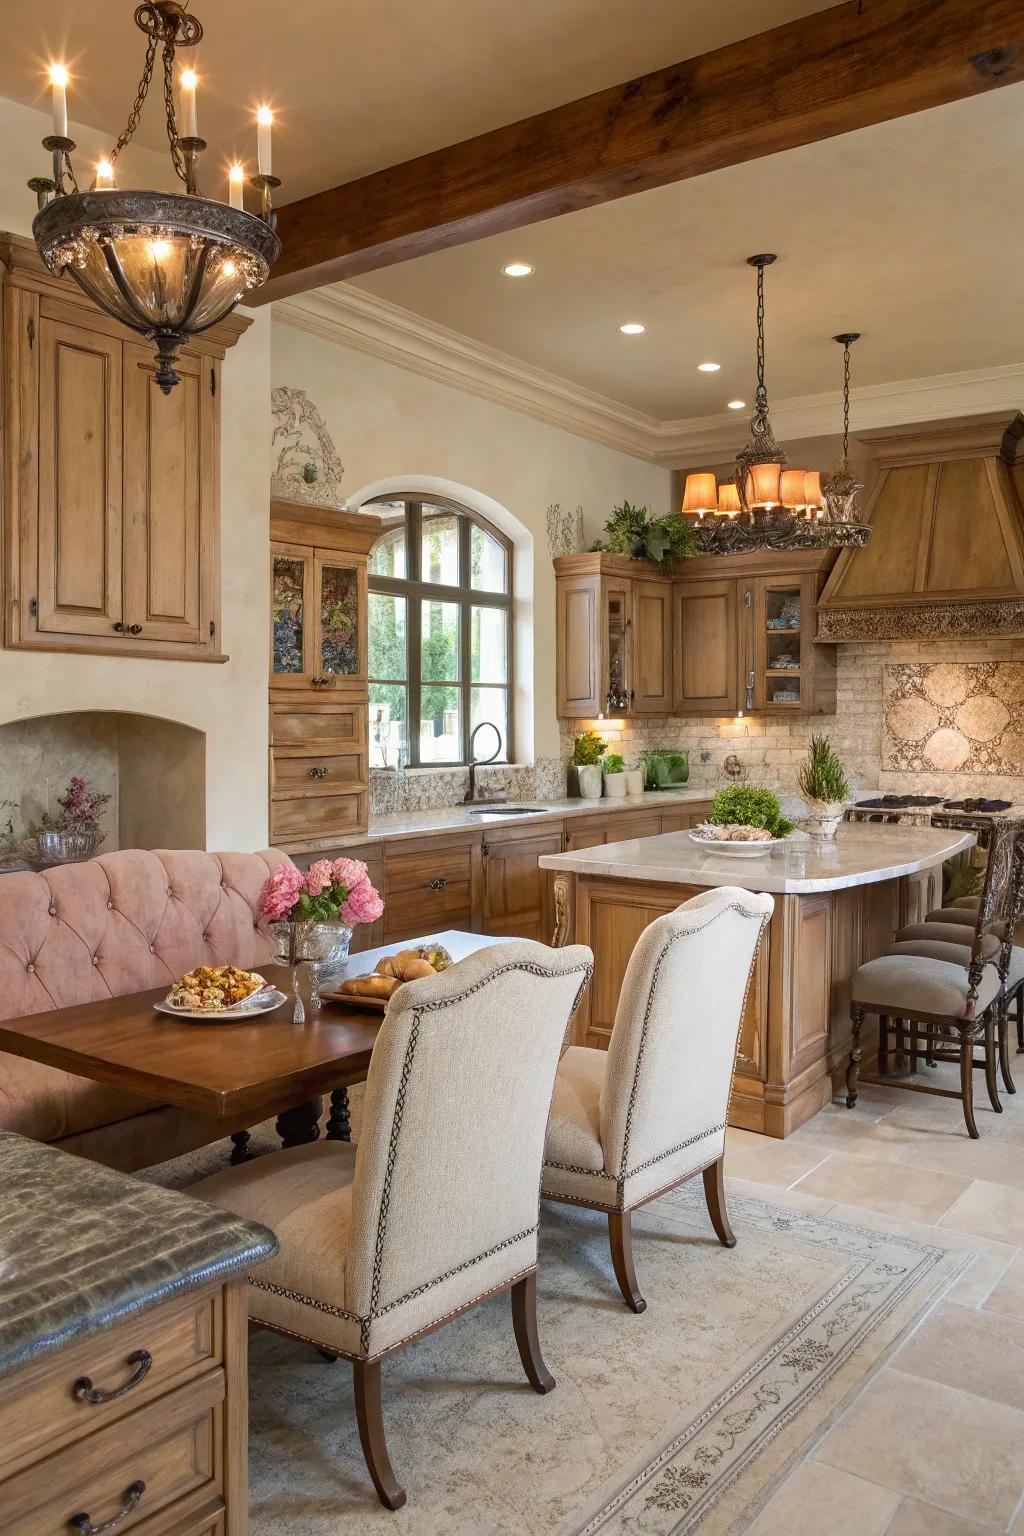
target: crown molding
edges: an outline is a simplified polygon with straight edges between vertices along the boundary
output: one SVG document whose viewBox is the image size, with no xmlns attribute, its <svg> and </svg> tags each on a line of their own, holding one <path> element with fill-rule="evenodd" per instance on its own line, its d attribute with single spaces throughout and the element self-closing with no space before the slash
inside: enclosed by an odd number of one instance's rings
<svg viewBox="0 0 1024 1536">
<path fill-rule="evenodd" d="M 539 368 L 350 285 L 339 285 L 273 303 L 274 320 L 382 359 L 423 376 L 522 413 L 615 450 L 669 469 L 720 463 L 734 456 L 746 437 L 746 418 L 741 412 L 663 421 Z M 1023 363 L 862 387 L 851 390 L 851 432 L 856 433 L 906 424 L 953 419 L 987 412 L 1019 409 L 1024 398 Z M 773 429 L 781 442 L 836 435 L 841 422 L 842 396 L 838 390 L 772 402 Z"/>
<path fill-rule="evenodd" d="M 653 418 L 500 351 L 352 286 L 336 286 L 272 303 L 273 319 L 385 360 L 439 382 L 502 405 L 624 453 L 654 461 L 660 424 Z"/>
</svg>

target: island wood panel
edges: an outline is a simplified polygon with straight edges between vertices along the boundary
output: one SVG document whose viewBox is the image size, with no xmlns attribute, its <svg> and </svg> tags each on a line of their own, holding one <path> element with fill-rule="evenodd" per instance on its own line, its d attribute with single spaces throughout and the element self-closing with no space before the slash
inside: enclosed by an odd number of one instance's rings
<svg viewBox="0 0 1024 1536">
<path fill-rule="evenodd" d="M 781 1138 L 790 1134 L 833 1098 L 833 1074 L 845 1069 L 850 1039 L 849 1005 L 850 981 L 858 965 L 888 950 L 906 904 L 902 880 L 891 880 L 831 892 L 775 896 L 776 908 L 756 963 L 742 1023 L 729 1123 Z M 566 934 L 595 951 L 595 973 L 574 1024 L 574 1043 L 607 1049 L 625 969 L 639 936 L 652 920 L 674 909 L 703 888 L 569 875 L 559 877 L 565 884 Z"/>
</svg>

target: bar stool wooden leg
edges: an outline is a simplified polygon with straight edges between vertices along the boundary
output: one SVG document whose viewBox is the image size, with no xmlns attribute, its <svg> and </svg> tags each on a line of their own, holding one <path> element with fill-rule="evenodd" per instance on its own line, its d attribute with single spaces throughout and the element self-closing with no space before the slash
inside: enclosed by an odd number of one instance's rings
<svg viewBox="0 0 1024 1536">
<path fill-rule="evenodd" d="M 1003 1113 L 998 1088 L 996 1026 L 990 1012 L 984 1027 L 984 1055 L 986 1086 L 993 1110 L 998 1113 Z"/>
<path fill-rule="evenodd" d="M 961 1094 L 965 1121 L 969 1136 L 973 1139 L 979 1139 L 980 1135 L 975 1119 L 973 1105 L 973 1045 L 967 1034 L 962 1034 L 960 1044 Z"/>
<path fill-rule="evenodd" d="M 889 1066 L 889 1044 L 888 1040 L 889 1026 L 889 1018 L 884 1015 L 879 1015 L 878 1071 L 880 1076 L 888 1076 Z"/>
<path fill-rule="evenodd" d="M 1009 1019 L 1007 1010 L 1005 1006 L 1001 1006 L 999 1014 L 998 1029 L 998 1037 L 1000 1072 L 1005 1089 L 1009 1094 L 1015 1094 L 1016 1090 L 1010 1071 L 1010 1066 L 1008 1042 L 1009 1032 Z"/>
</svg>

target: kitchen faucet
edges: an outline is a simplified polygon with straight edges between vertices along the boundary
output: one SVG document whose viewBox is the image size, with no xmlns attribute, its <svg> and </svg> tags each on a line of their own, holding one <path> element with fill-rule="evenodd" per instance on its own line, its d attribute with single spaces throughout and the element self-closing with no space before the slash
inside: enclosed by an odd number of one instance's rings
<svg viewBox="0 0 1024 1536">
<path fill-rule="evenodd" d="M 491 758 L 480 760 L 480 766 L 494 762 L 502 751 L 503 739 L 500 729 L 491 721 L 481 721 L 473 728 L 469 740 L 468 756 L 469 760 L 469 787 L 464 799 L 465 804 L 477 803 L 476 782 L 476 770 L 478 763 L 474 756 L 475 739 L 480 730 L 488 727 L 495 731 L 497 738 L 497 744 Z M 507 789 L 495 792 L 491 802 L 479 802 L 482 803 L 497 803 L 507 800 Z"/>
</svg>

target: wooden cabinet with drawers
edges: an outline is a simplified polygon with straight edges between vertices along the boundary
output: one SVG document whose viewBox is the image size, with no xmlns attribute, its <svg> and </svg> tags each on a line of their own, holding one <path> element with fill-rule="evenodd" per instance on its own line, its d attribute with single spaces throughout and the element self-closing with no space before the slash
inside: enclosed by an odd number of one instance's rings
<svg viewBox="0 0 1024 1536">
<path fill-rule="evenodd" d="M 158 1536 L 244 1536 L 247 1526 L 247 1285 L 243 1282 L 189 1293 L 25 1365 L 0 1380 L 0 1536 L 66 1536 L 71 1529 L 115 1529 Z"/>
<path fill-rule="evenodd" d="M 0 239 L 4 345 L 4 640 L 9 647 L 222 662 L 219 613 L 220 368 L 222 357 L 250 323 L 242 315 L 230 315 L 209 332 L 193 338 L 177 365 L 181 382 L 166 396 L 155 383 L 154 349 L 92 305 L 70 279 L 56 279 L 45 270 L 31 243 L 9 236 Z"/>
<path fill-rule="evenodd" d="M 380 533 L 380 518 L 279 500 L 272 503 L 270 573 L 272 604 L 270 651 L 270 829 L 273 842 L 290 853 L 325 848 L 366 828 L 368 816 L 367 554 Z"/>
<path fill-rule="evenodd" d="M 385 846 L 384 861 L 385 897 L 384 942 L 423 935 L 446 928 L 479 930 L 482 834 L 470 832 Z"/>
</svg>

